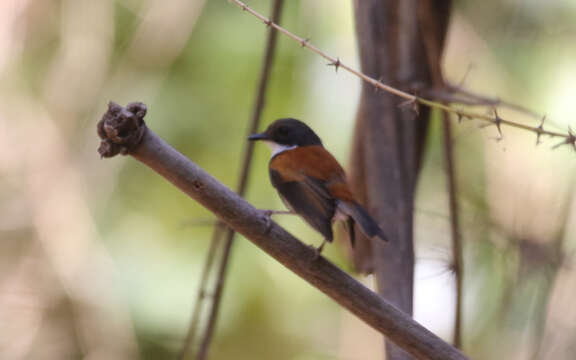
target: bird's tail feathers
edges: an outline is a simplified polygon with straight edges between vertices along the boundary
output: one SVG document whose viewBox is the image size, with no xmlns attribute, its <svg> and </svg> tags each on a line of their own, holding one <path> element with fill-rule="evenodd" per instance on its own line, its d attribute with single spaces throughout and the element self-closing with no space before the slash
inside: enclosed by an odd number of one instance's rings
<svg viewBox="0 0 576 360">
<path fill-rule="evenodd" d="M 372 239 L 376 237 L 384 241 L 389 241 L 380 227 L 376 222 L 366 211 L 362 206 L 356 203 L 351 202 L 347 202 L 341 201 L 338 205 L 339 209 L 344 213 L 352 217 L 359 228 L 364 235 Z"/>
</svg>

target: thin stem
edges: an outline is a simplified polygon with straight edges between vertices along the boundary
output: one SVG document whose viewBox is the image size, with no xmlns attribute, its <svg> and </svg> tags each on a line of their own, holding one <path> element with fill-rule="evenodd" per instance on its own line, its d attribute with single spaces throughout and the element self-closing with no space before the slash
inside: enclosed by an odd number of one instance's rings
<svg viewBox="0 0 576 360">
<path fill-rule="evenodd" d="M 462 239 L 460 225 L 458 205 L 458 185 L 456 177 L 455 160 L 454 158 L 455 154 L 453 147 L 452 125 L 450 121 L 448 113 L 443 112 L 444 151 L 448 189 L 452 247 L 452 265 L 455 277 L 456 298 L 453 343 L 456 348 L 462 348 L 462 326 L 463 304 L 463 260 Z"/>
<path fill-rule="evenodd" d="M 419 97 L 385 84 L 345 64 L 338 58 L 330 56 L 315 46 L 311 44 L 309 40 L 298 36 L 267 18 L 249 7 L 243 2 L 239 0 L 230 0 L 243 10 L 261 20 L 268 26 L 276 29 L 283 34 L 296 41 L 303 47 L 311 51 L 328 60 L 330 65 L 335 66 L 336 69 L 341 68 L 349 72 L 377 88 L 405 99 L 411 102 L 437 109 L 456 115 L 460 118 L 466 118 L 482 120 L 493 124 L 497 126 L 504 125 L 532 132 L 539 137 L 543 135 L 566 139 L 565 143 L 573 145 L 576 141 L 576 137 L 571 132 L 565 133 L 556 131 L 544 130 L 542 127 L 532 126 L 501 118 L 495 114 L 494 116 L 454 108 L 439 102 Z"/>
<path fill-rule="evenodd" d="M 214 226 L 209 250 L 202 270 L 200 284 L 196 295 L 196 299 L 188 329 L 183 345 L 177 357 L 178 360 L 184 360 L 190 352 L 195 341 L 198 327 L 200 320 L 201 311 L 204 303 L 208 297 L 208 282 L 213 265 L 221 240 L 222 233 L 224 228 L 224 224 L 218 221 Z"/>
<path fill-rule="evenodd" d="M 229 228 L 226 232 L 223 253 L 220 264 L 219 264 L 213 300 L 209 312 L 208 321 L 197 356 L 197 360 L 202 360 L 206 359 L 213 336 L 218 318 L 230 258 L 235 236 L 235 231 Z M 256 132 L 260 126 L 262 112 L 264 108 L 267 90 L 270 78 L 277 41 L 277 33 L 272 27 L 268 33 L 263 61 L 255 101 L 248 131 L 248 135 Z M 240 177 L 237 186 L 237 193 L 243 197 L 246 191 L 250 171 L 252 167 L 252 162 L 254 150 L 254 142 L 245 141 L 245 145 Z M 274 23 L 278 23 L 281 16 L 284 0 L 274 0 L 271 18 Z"/>
<path fill-rule="evenodd" d="M 202 340 L 197 354 L 195 359 L 202 360 L 207 358 L 208 353 L 218 319 L 220 306 L 229 263 L 235 233 L 234 230 L 229 229 L 226 233 L 226 235 L 223 252 L 220 263 L 218 265 L 217 277 L 214 294 L 210 308 L 206 327 L 202 336 Z"/>
</svg>

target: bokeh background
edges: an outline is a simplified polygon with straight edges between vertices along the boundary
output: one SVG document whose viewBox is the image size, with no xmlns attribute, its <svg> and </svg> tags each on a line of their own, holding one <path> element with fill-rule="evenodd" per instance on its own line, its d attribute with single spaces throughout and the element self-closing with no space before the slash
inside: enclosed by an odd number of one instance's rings
<svg viewBox="0 0 576 360">
<path fill-rule="evenodd" d="M 1 0 L 0 5 L 0 359 L 172 359 L 183 342 L 209 241 L 213 216 L 154 173 L 129 157 L 103 161 L 97 156 L 95 125 L 110 99 L 120 103 L 140 100 L 148 105 L 148 126 L 228 186 L 235 185 L 267 28 L 225 0 Z M 576 327 L 574 249 L 574 151 L 568 146 L 551 149 L 558 142 L 546 139 L 536 148 L 536 135 L 506 128 L 501 139 L 495 128 L 467 120 L 457 127 L 455 140 L 465 256 L 464 350 L 474 359 L 573 359 L 576 351 Z M 477 92 L 524 105 L 548 118 L 545 127 L 567 130 L 576 117 L 576 0 L 490 0 L 486 1 L 456 0 L 444 68 L 448 79 Z M 241 237 L 235 246 L 222 312 L 211 354 L 213 359 L 382 359 L 381 337 Z M 347 164 L 356 105 L 360 82 L 282 36 L 264 117 L 265 125 L 279 117 L 297 117 L 311 124 L 342 164 Z M 417 270 L 415 318 L 446 339 L 451 339 L 454 299 L 446 189 L 439 120 L 433 123 L 416 205 Z M 349 0 L 287 0 L 282 24 L 348 64 L 357 65 L 352 6 Z M 283 207 L 267 178 L 268 149 L 258 145 L 247 199 L 260 208 L 278 209 Z M 307 243 L 320 243 L 320 237 L 295 217 L 278 217 L 278 221 Z M 325 254 L 342 268 L 352 271 L 342 246 L 330 246 Z M 500 116 L 537 125 L 536 118 L 500 109 Z M 269 0 L 252 0 L 248 4 L 267 14 Z M 370 286 L 371 277 L 358 277 Z"/>
</svg>

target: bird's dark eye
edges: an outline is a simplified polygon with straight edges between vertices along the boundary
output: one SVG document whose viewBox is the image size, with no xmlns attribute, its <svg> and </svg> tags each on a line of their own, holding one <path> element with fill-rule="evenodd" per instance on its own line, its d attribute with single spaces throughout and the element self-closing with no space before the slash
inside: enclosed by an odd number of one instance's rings
<svg viewBox="0 0 576 360">
<path fill-rule="evenodd" d="M 289 131 L 290 130 L 286 127 L 279 127 L 278 129 L 278 133 L 281 135 L 287 135 Z"/>
</svg>

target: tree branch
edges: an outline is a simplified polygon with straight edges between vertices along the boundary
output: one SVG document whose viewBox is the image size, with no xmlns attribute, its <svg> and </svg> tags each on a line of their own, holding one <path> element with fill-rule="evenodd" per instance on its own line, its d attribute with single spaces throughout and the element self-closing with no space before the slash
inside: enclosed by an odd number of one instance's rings
<svg viewBox="0 0 576 360">
<path fill-rule="evenodd" d="M 301 242 L 254 207 L 174 149 L 146 127 L 143 119 L 146 113 L 146 105 L 139 103 L 133 103 L 124 108 L 114 103 L 110 103 L 109 108 L 98 125 L 98 133 L 102 140 L 99 150 L 102 157 L 111 157 L 117 154 L 127 154 L 147 165 L 216 215 L 219 219 L 251 241 L 257 246 L 292 271 L 347 309 L 402 348 L 419 359 L 442 360 L 464 360 L 466 356 L 400 311 L 350 276 L 322 257 L 316 258 L 315 250 Z"/>
</svg>

